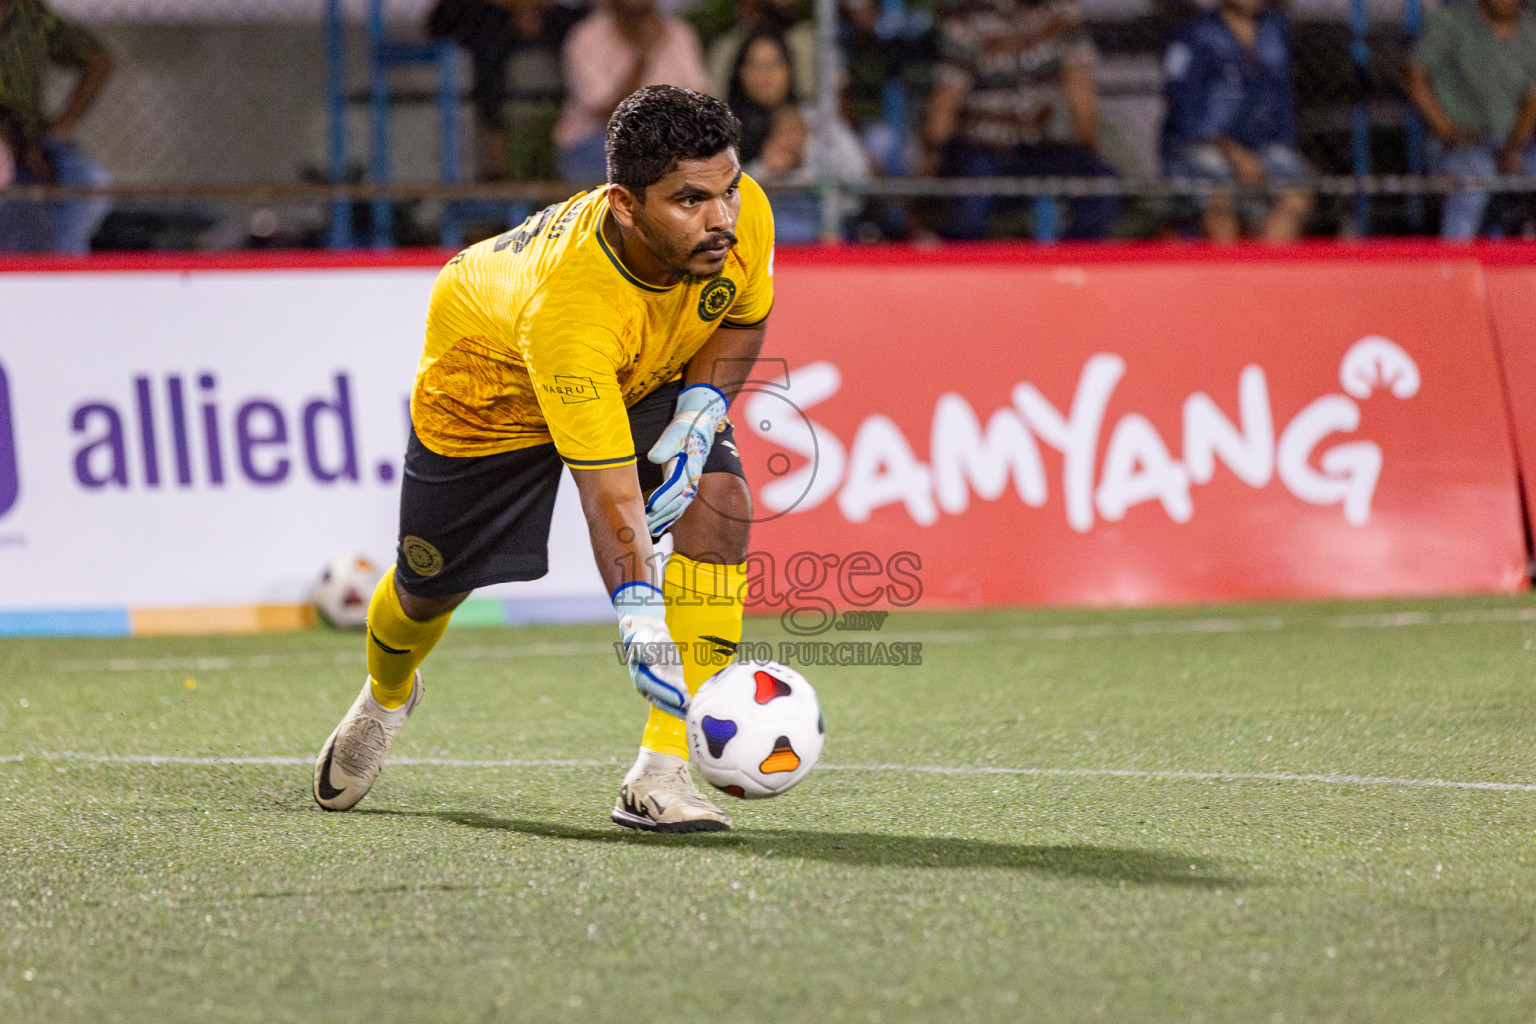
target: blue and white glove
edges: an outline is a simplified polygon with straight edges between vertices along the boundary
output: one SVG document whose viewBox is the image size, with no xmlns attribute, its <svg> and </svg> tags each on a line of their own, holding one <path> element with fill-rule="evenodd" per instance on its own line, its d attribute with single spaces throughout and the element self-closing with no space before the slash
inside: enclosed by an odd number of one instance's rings
<svg viewBox="0 0 1536 1024">
<path fill-rule="evenodd" d="M 681 718 L 686 714 L 688 694 L 678 653 L 665 622 L 665 604 L 661 590 L 651 584 L 637 581 L 624 584 L 614 591 L 612 598 L 619 620 L 619 627 L 628 670 L 638 692 L 662 712 Z"/>
<path fill-rule="evenodd" d="M 647 525 L 653 539 L 658 538 L 677 521 L 697 494 L 699 479 L 717 432 L 727 413 L 727 398 L 720 390 L 705 382 L 685 387 L 678 396 L 672 420 L 647 455 L 648 461 L 665 467 L 665 479 L 646 501 Z"/>
</svg>

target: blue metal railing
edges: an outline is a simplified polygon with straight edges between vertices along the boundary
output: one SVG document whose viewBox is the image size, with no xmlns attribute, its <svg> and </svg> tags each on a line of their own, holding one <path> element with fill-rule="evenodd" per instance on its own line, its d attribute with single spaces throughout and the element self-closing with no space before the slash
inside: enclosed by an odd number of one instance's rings
<svg viewBox="0 0 1536 1024">
<path fill-rule="evenodd" d="M 1406 168 L 1409 174 L 1416 175 L 1424 173 L 1424 124 L 1418 112 L 1409 104 L 1406 114 L 1405 128 L 1406 134 Z M 1420 0 L 1405 0 L 1404 26 L 1410 38 L 1416 40 L 1422 32 L 1422 12 Z M 1408 197 L 1407 213 L 1410 226 L 1416 231 L 1422 228 L 1424 217 L 1422 197 L 1416 195 Z"/>
<path fill-rule="evenodd" d="M 389 137 L 390 112 L 389 73 L 397 68 L 433 64 L 437 73 L 437 101 L 441 126 L 439 176 L 445 184 L 462 181 L 460 146 L 457 52 L 451 40 L 424 43 L 396 41 L 388 38 L 383 13 L 383 0 L 369 0 L 366 29 L 370 139 L 367 181 L 383 185 L 391 180 Z M 340 0 L 327 0 L 326 25 L 327 82 L 329 91 L 330 179 L 335 184 L 346 180 L 348 159 L 345 84 L 345 29 Z M 394 243 L 393 207 L 388 200 L 372 200 L 370 245 L 385 249 Z M 334 203 L 328 244 L 339 249 L 355 244 L 351 227 L 351 210 L 347 203 Z M 440 242 L 446 247 L 462 245 L 462 227 L 457 209 L 451 203 L 445 207 L 440 223 Z"/>
</svg>

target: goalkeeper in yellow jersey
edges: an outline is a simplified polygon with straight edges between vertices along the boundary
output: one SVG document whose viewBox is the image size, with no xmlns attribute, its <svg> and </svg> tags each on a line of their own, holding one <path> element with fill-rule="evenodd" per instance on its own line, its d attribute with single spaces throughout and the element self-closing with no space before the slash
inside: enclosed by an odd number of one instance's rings
<svg viewBox="0 0 1536 1024">
<path fill-rule="evenodd" d="M 539 578 L 547 572 L 547 541 L 562 465 L 572 470 L 601 576 L 613 600 L 631 680 L 652 705 L 638 758 L 624 779 L 611 818 L 626 827 L 669 832 L 729 829 L 730 818 L 695 789 L 688 771 L 683 719 L 688 699 L 740 640 L 750 501 L 726 409 L 761 348 L 772 300 L 773 223 L 766 195 L 739 169 L 737 120 L 722 102 L 687 90 L 655 85 L 637 91 L 617 106 L 606 128 L 608 186 L 547 208 L 515 229 L 462 251 L 438 274 L 429 305 L 424 352 L 415 379 L 401 499 L 398 559 L 372 595 L 366 640 L 369 677 L 354 704 L 321 749 L 314 771 L 314 800 L 328 810 L 348 810 L 366 795 L 381 769 L 392 740 L 424 694 L 420 665 L 443 634 L 454 608 L 477 586 Z M 652 542 L 670 531 L 675 550 L 662 570 Z"/>
</svg>

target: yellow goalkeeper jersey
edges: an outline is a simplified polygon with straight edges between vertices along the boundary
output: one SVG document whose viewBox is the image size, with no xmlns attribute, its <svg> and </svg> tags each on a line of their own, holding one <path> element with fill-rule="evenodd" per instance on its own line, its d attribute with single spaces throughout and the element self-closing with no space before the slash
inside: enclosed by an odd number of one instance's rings
<svg viewBox="0 0 1536 1024">
<path fill-rule="evenodd" d="M 424 350 L 411 396 L 411 419 L 418 438 L 429 449 L 446 456 L 476 456 L 515 450 L 553 441 L 564 463 L 581 469 L 626 465 L 635 458 L 626 409 L 677 376 L 720 324 L 749 328 L 765 321 L 772 304 L 773 223 L 770 205 L 760 186 L 743 175 L 737 237 L 720 276 L 710 281 L 656 288 L 630 274 L 600 231 L 609 206 L 606 187 L 542 210 L 515 229 L 459 252 L 438 274 L 430 300 Z"/>
</svg>

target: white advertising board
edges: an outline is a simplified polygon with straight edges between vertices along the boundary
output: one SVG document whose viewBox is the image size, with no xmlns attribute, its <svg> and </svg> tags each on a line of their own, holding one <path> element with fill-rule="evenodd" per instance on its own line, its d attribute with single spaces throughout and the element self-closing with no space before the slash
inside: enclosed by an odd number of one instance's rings
<svg viewBox="0 0 1536 1024">
<path fill-rule="evenodd" d="M 407 396 L 419 353 L 432 268 L 0 274 L 0 610 L 214 606 L 301 603 L 330 557 L 356 551 L 384 566 L 393 562 L 400 468 L 408 429 Z M 548 577 L 494 589 L 497 597 L 602 598 L 582 516 L 567 479 L 556 512 Z"/>
</svg>

